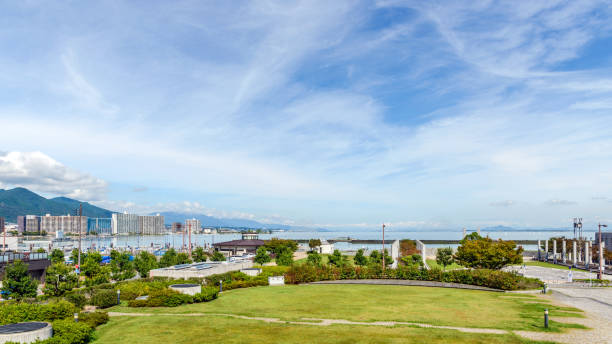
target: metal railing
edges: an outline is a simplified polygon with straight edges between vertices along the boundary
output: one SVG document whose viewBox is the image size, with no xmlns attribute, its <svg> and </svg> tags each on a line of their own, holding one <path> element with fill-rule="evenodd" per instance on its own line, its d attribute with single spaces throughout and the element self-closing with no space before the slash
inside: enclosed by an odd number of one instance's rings
<svg viewBox="0 0 612 344">
<path fill-rule="evenodd" d="M 0 253 L 0 263 L 8 263 L 12 262 L 16 260 L 27 261 L 40 260 L 44 260 L 48 259 L 48 253 L 20 252 L 6 252 L 4 253 Z"/>
</svg>

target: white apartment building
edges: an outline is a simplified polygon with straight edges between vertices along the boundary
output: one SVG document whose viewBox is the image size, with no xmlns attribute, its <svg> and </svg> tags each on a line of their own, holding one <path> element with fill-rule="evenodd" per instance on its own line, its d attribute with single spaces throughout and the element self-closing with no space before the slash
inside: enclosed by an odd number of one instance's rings
<svg viewBox="0 0 612 344">
<path fill-rule="evenodd" d="M 194 219 L 188 219 L 185 221 L 185 225 L 184 227 L 187 232 L 191 231 L 191 233 L 198 232 L 201 230 L 201 224 L 200 220 Z"/>
<path fill-rule="evenodd" d="M 40 217 L 40 225 L 41 231 L 44 231 L 48 233 L 54 233 L 59 231 L 63 231 L 65 233 L 79 233 L 79 216 L 73 216 L 69 215 L 63 216 L 52 216 L 49 214 Z M 85 216 L 80 216 L 80 230 L 82 234 L 87 234 L 87 228 L 88 218 Z"/>
<path fill-rule="evenodd" d="M 112 235 L 121 234 L 140 234 L 139 221 L 139 216 L 134 214 L 120 213 L 113 213 L 111 219 Z"/>
<path fill-rule="evenodd" d="M 164 216 L 157 215 L 153 216 L 138 216 L 140 234 L 151 235 L 155 235 L 164 234 L 165 230 Z"/>
</svg>

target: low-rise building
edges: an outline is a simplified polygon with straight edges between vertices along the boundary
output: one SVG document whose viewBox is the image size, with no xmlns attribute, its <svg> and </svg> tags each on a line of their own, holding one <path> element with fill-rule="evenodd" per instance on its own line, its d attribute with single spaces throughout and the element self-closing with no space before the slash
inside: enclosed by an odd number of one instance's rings
<svg viewBox="0 0 612 344">
<path fill-rule="evenodd" d="M 229 255 L 237 255 L 245 253 L 255 253 L 258 247 L 266 245 L 264 240 L 259 240 L 257 235 L 253 236 L 252 233 L 244 233 L 241 240 L 235 240 L 223 242 L 215 243 L 212 245 L 214 249 L 228 254 Z"/>
</svg>

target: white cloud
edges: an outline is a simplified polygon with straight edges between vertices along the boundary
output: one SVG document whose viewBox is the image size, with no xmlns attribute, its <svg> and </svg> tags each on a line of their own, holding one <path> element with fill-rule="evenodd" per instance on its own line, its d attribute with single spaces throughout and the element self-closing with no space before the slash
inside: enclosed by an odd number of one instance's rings
<svg viewBox="0 0 612 344">
<path fill-rule="evenodd" d="M 107 190 L 107 183 L 103 180 L 84 173 L 79 172 L 69 168 L 58 162 L 52 158 L 40 152 L 10 152 L 0 153 L 0 182 L 6 187 L 20 186 L 30 189 L 35 192 L 39 192 L 70 197 L 75 199 L 88 201 L 101 199 L 105 197 Z"/>
<path fill-rule="evenodd" d="M 503 200 L 505 201 L 501 201 L 491 202 L 490 204 L 491 206 L 500 207 L 508 207 L 512 206 L 516 204 L 516 202 L 512 200 Z"/>
</svg>

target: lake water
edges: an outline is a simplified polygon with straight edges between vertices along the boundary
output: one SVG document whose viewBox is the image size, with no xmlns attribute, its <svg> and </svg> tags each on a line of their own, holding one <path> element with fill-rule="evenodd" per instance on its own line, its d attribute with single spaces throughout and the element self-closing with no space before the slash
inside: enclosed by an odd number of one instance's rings
<svg viewBox="0 0 612 344">
<path fill-rule="evenodd" d="M 164 235 L 132 236 L 98 237 L 83 237 L 82 242 L 83 247 L 140 247 L 163 246 L 180 247 L 188 242 L 188 236 L 180 234 L 168 234 Z M 370 240 L 378 240 L 382 239 L 381 230 L 376 231 L 332 231 L 328 232 L 310 231 L 295 231 L 275 232 L 271 234 L 260 234 L 259 238 L 265 240 L 275 237 L 286 239 L 329 239 L 349 237 L 355 239 Z M 416 231 L 397 231 L 385 230 L 385 238 L 390 244 L 393 240 L 398 239 L 445 240 L 461 240 L 463 231 L 426 231 L 422 230 Z M 573 231 L 494 231 L 488 232 L 482 231 L 481 235 L 496 239 L 500 238 L 504 240 L 542 240 L 552 237 L 564 236 L 569 238 L 573 236 Z M 192 241 L 195 246 L 209 246 L 213 243 L 241 239 L 241 234 L 236 233 L 230 234 L 192 234 Z M 341 242 L 334 245 L 341 250 L 355 250 L 361 248 L 379 249 L 380 245 L 369 245 Z M 536 250 L 536 245 L 526 245 L 525 250 Z M 585 235 L 590 238 L 595 237 L 595 232 L 589 232 L 585 231 Z M 449 245 L 428 245 L 432 247 L 447 246 Z"/>
</svg>

